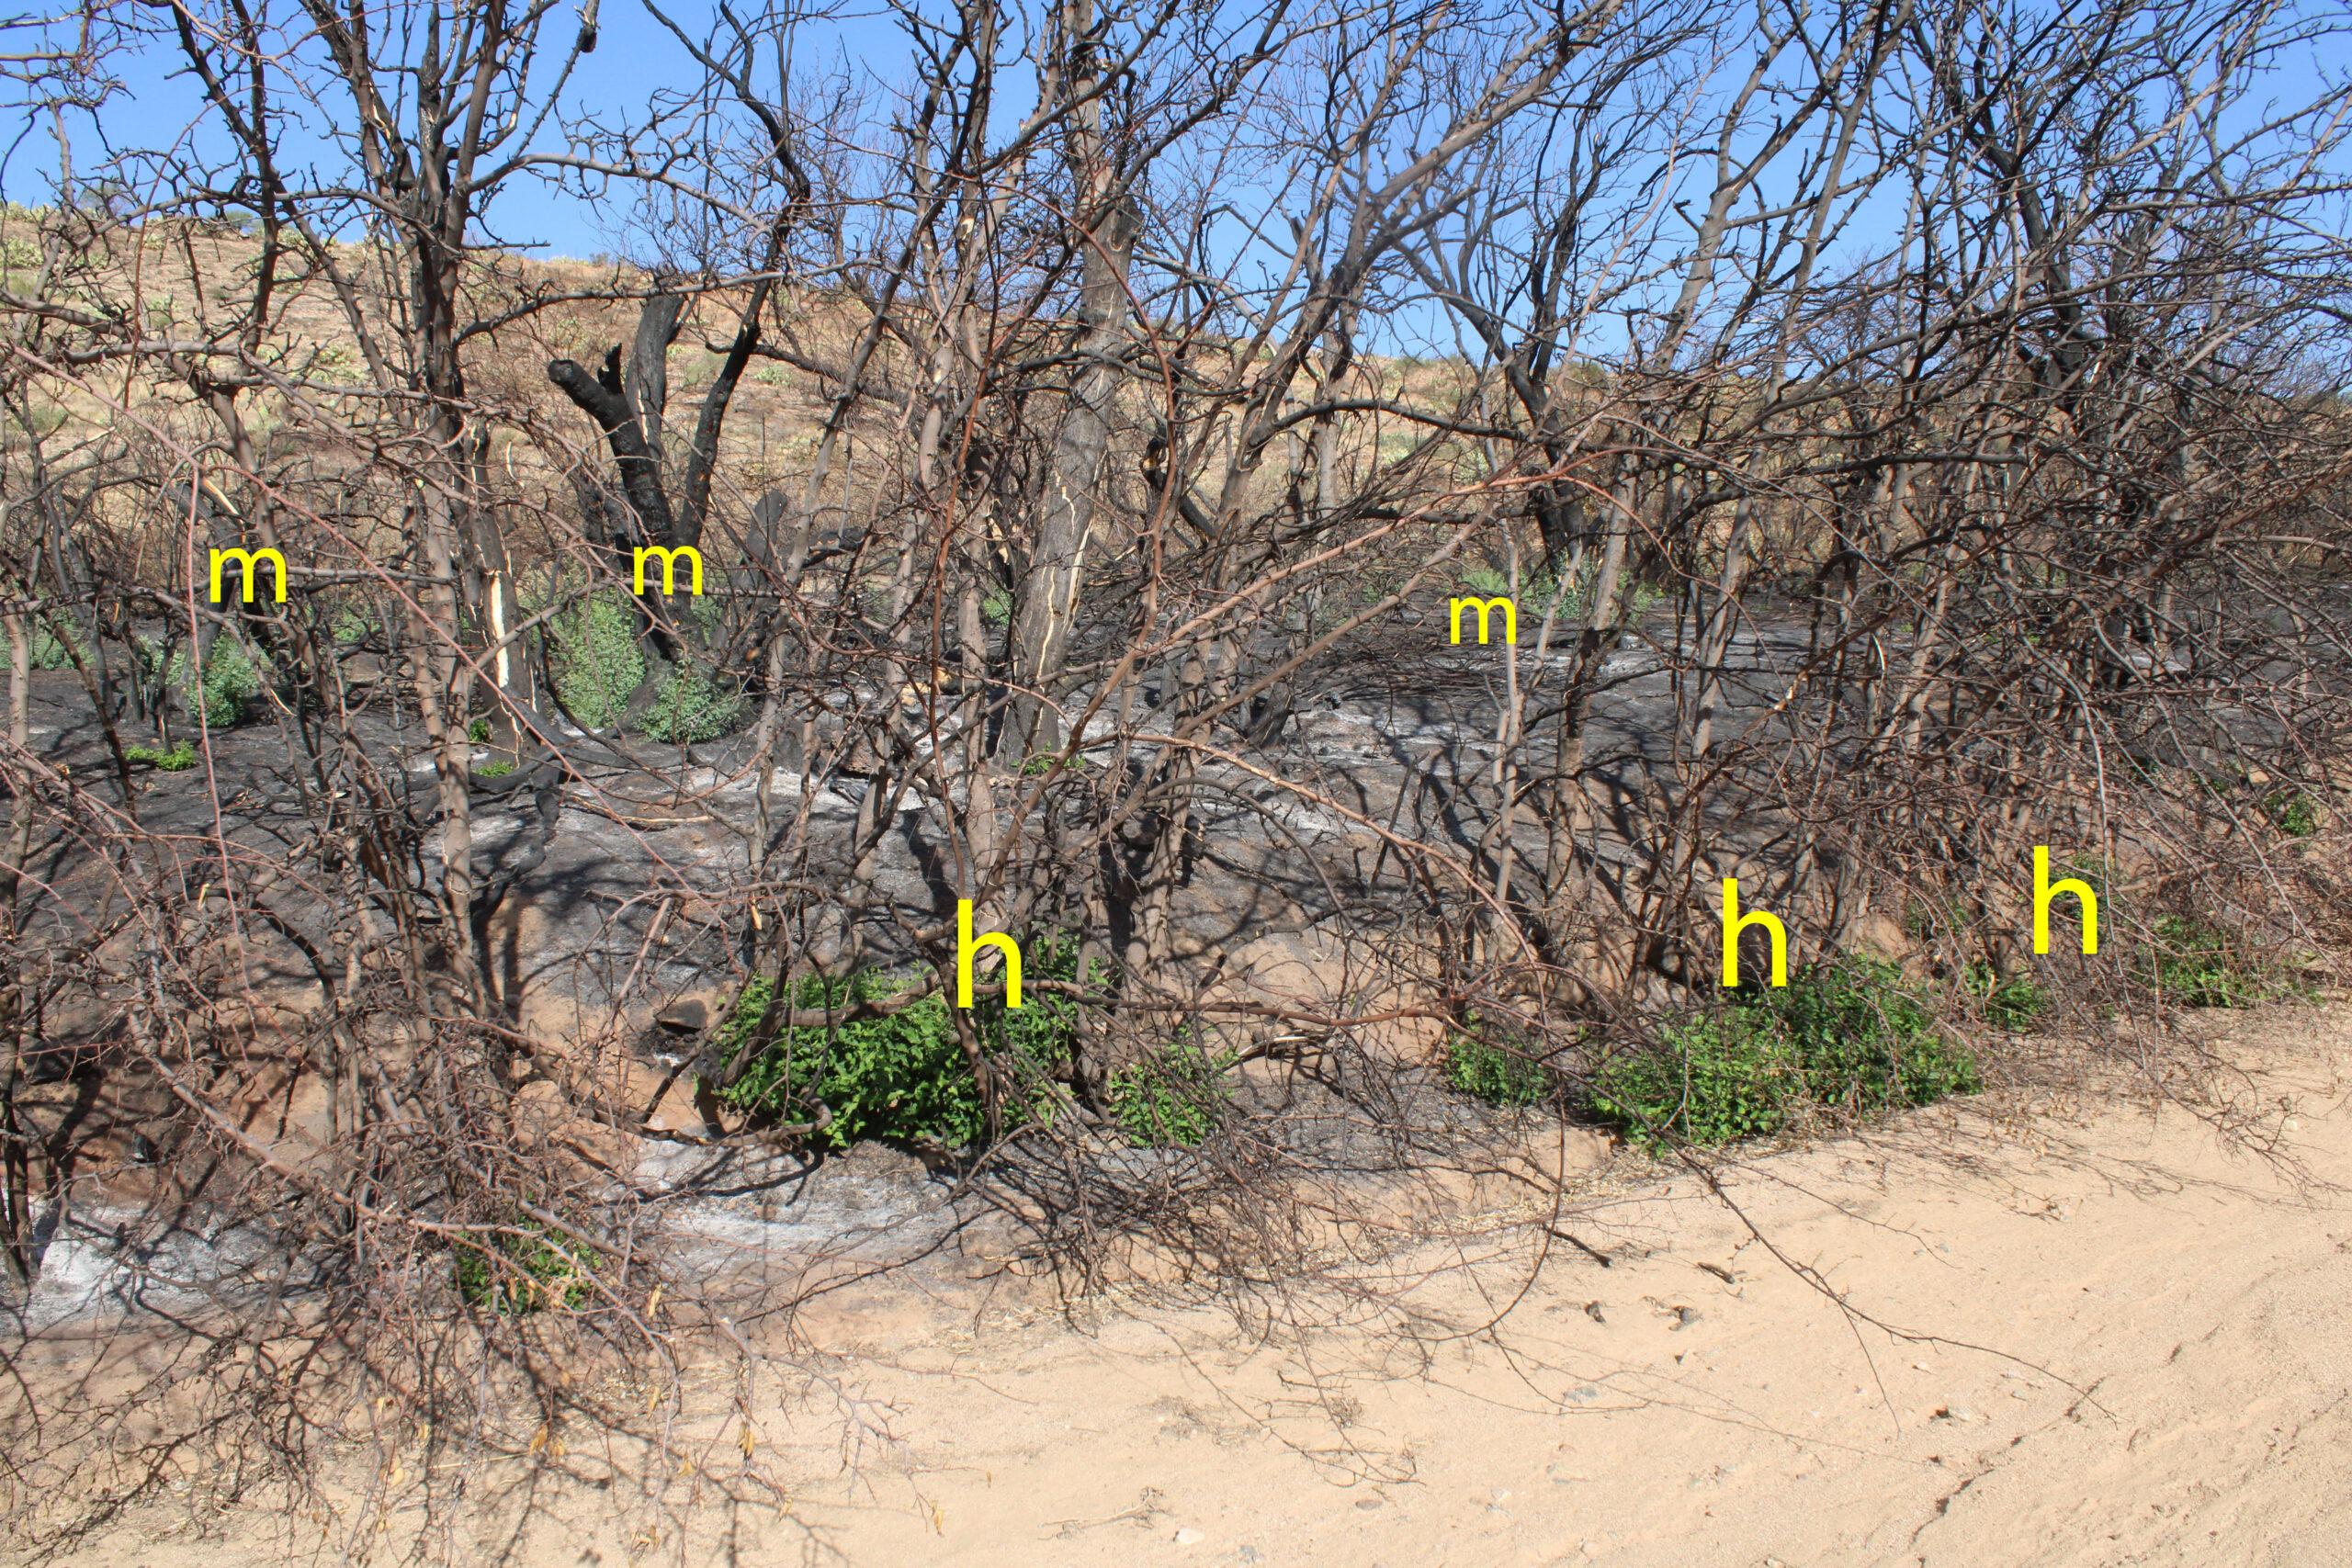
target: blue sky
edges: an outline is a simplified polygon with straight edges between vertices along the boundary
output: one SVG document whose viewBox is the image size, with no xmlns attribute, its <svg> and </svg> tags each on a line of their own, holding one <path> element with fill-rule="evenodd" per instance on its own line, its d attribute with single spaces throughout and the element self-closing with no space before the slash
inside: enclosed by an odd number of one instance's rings
<svg viewBox="0 0 2352 1568">
<path fill-rule="evenodd" d="M 218 149 L 217 132 L 205 128 L 197 87 L 168 35 L 155 35 L 116 54 L 112 70 L 120 84 L 95 124 L 86 113 L 65 116 L 77 171 L 86 176 L 104 162 L 108 148 L 172 146 L 192 134 Z M 702 73 L 684 48 L 638 0 L 602 0 L 598 49 L 582 61 L 561 95 L 565 113 L 640 118 L 655 93 L 691 88 Z M 492 239 L 540 254 L 588 255 L 644 250 L 616 227 L 630 216 L 625 208 L 605 209 L 538 179 L 511 181 L 486 216 Z M 803 69 L 842 74 L 868 87 L 879 107 L 910 74 L 910 42 L 898 16 L 878 6 L 802 25 L 794 35 L 796 63 Z M 0 192 L 18 201 L 42 201 L 52 189 L 58 166 L 56 140 L 44 124 L 19 125 L 0 168 Z M 2274 102 L 2307 101 L 2343 79 L 2346 68 L 2324 51 L 2296 51 L 2279 61 L 2268 85 Z M 1901 193 L 1891 188 L 1868 201 L 1837 245 L 1849 254 L 1883 250 L 1903 216 Z M 1410 309 L 1379 326 L 1395 349 L 1451 345 L 1433 311 Z M 994 114 L 1006 131 L 1034 105 L 1035 85 L 1024 62 L 1017 62 L 1000 79 Z M 548 15 L 537 87 L 553 78 L 577 28 L 577 12 L 570 5 Z M 332 168 L 337 156 L 319 137 L 319 115 L 348 115 L 347 100 L 334 93 L 307 124 L 289 127 L 289 147 Z M 697 37 L 716 12 L 710 0 L 684 0 L 671 14 Z M 1265 199 L 1244 177 L 1232 193 L 1236 207 L 1253 213 Z M 301 16 L 292 0 L 275 0 L 277 14 L 290 20 Z M 2322 5 L 2307 8 L 2306 16 L 2345 17 L 2342 8 Z M 1219 229 L 1239 245 L 1240 220 L 1227 217 Z M 1219 19 L 1248 17 L 1255 8 L 1235 4 Z M 379 28 L 400 14 L 391 6 L 375 13 Z M 143 8 L 135 14 L 149 27 L 156 26 L 156 12 Z"/>
<path fill-rule="evenodd" d="M 154 31 L 110 56 L 107 73 L 120 85 L 96 117 L 70 110 L 65 118 L 76 175 L 87 178 L 113 150 L 188 145 L 219 150 L 222 140 L 202 124 L 200 87 L 168 32 Z M 600 8 L 598 47 L 580 61 L 561 96 L 565 112 L 642 113 L 650 95 L 662 87 L 688 88 L 700 79 L 700 66 L 638 0 L 605 0 Z M 586 255 L 616 248 L 615 237 L 590 205 L 538 181 L 524 178 L 501 193 L 492 216 L 500 240 L 543 254 Z M 803 26 L 795 51 L 805 65 L 831 64 L 880 84 L 902 73 L 908 51 L 905 37 L 888 12 L 877 7 Z M 0 165 L 0 195 L 26 204 L 48 200 L 60 169 L 58 142 L 47 115 L 6 128 L 12 146 Z M 578 6 L 570 4 L 548 15 L 542 36 L 556 46 L 545 50 L 533 85 L 552 80 L 577 30 Z M 317 115 L 281 100 L 280 113 L 294 112 L 288 142 L 300 155 L 318 155 L 323 145 L 300 128 Z M 717 11 L 707 0 L 689 0 L 665 10 L 697 38 Z M 273 10 L 289 22 L 300 13 L 281 0 Z M 348 98 L 328 98 L 329 112 L 348 114 Z M 541 141 L 560 143 L 551 129 Z M 154 28 L 152 11 L 141 19 Z"/>
</svg>

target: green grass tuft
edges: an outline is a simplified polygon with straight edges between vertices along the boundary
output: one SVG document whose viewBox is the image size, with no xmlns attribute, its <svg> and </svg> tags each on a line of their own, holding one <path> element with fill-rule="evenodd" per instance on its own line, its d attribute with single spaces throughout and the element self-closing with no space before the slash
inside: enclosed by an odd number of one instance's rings
<svg viewBox="0 0 2352 1568">
<path fill-rule="evenodd" d="M 64 670 L 75 667 L 74 652 L 81 651 L 86 658 L 86 647 L 79 631 L 70 628 L 62 638 L 45 626 L 35 629 L 30 639 L 29 655 L 31 668 L 41 670 Z"/>
</svg>

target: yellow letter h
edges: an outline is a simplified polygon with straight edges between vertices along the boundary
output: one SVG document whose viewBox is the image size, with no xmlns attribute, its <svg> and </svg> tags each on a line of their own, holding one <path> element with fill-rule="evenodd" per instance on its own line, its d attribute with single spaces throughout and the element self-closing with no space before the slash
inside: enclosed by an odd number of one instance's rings
<svg viewBox="0 0 2352 1568">
<path fill-rule="evenodd" d="M 1738 949 L 1740 934 L 1751 925 L 1761 925 L 1768 931 L 1770 945 L 1770 985 L 1779 988 L 1786 986 L 1787 933 L 1783 925 L 1774 915 L 1761 910 L 1744 915 L 1740 914 L 1736 878 L 1725 878 L 1723 883 L 1723 951 L 1722 985 L 1734 989 L 1739 986 Z"/>
<path fill-rule="evenodd" d="M 2098 897 L 2087 883 L 2076 878 L 2064 878 L 2053 885 L 2049 882 L 2049 849 L 2045 846 L 2035 846 L 2033 854 L 2035 882 L 2033 909 L 2033 952 L 2043 955 L 2051 951 L 2050 906 L 2055 895 L 2071 892 L 2078 897 L 2082 908 L 2083 953 L 2090 956 L 2098 952 Z"/>
<path fill-rule="evenodd" d="M 975 937 L 972 928 L 972 901 L 966 899 L 957 902 L 957 1006 L 968 1010 L 973 1004 L 973 964 L 977 953 L 981 946 L 994 945 L 1001 951 L 1006 967 L 1006 1007 L 1021 1009 L 1021 952 L 1014 940 L 1002 932 L 986 932 Z"/>
</svg>

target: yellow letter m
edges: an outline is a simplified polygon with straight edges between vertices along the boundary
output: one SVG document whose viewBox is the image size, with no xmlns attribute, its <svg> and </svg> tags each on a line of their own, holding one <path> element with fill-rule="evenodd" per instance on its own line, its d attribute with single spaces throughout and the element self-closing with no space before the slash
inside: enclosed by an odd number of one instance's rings
<svg viewBox="0 0 2352 1568">
<path fill-rule="evenodd" d="M 1463 613 L 1465 606 L 1476 608 L 1477 615 L 1478 641 L 1482 646 L 1489 641 L 1489 615 L 1493 608 L 1499 606 L 1506 616 L 1506 640 L 1516 645 L 1517 639 L 1515 604 L 1507 597 L 1481 600 L 1475 598 L 1453 598 L 1450 602 L 1452 623 L 1452 643 L 1462 643 Z"/>
<path fill-rule="evenodd" d="M 252 603 L 255 600 L 256 570 L 263 561 L 268 561 L 274 569 L 276 587 L 275 601 L 282 604 L 287 598 L 287 567 L 282 554 L 273 547 L 250 552 L 241 547 L 226 550 L 209 550 L 209 601 L 215 604 L 221 603 L 224 568 L 232 558 L 238 563 L 242 586 L 242 602 Z"/>
<path fill-rule="evenodd" d="M 697 597 L 703 592 L 703 565 L 697 550 L 692 547 L 679 547 L 674 549 L 659 547 L 637 547 L 634 552 L 635 579 L 634 591 L 640 594 L 646 591 L 648 557 L 660 557 L 662 593 L 674 594 L 674 568 L 676 558 L 684 557 L 690 567 L 690 592 Z"/>
</svg>

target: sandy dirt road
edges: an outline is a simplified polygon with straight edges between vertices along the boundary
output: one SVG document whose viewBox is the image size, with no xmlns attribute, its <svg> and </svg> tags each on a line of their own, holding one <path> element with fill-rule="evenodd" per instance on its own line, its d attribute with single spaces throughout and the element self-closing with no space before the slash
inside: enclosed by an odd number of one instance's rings
<svg viewBox="0 0 2352 1568">
<path fill-rule="evenodd" d="M 2287 1165 L 2227 1145 L 2185 1110 L 2046 1101 L 1995 1118 L 1982 1102 L 1926 1111 L 1875 1136 L 1769 1156 L 1731 1175 L 1726 1190 L 1770 1245 L 1690 1180 L 1626 1184 L 1572 1227 L 1612 1265 L 1558 1246 L 1535 1279 L 1494 1266 L 1482 1291 L 1459 1270 L 1421 1277 L 1408 1293 L 1425 1315 L 1412 1336 L 1331 1329 L 1304 1341 L 1254 1341 L 1215 1311 L 1134 1305 L 1083 1333 L 1032 1312 L 874 1303 L 833 1320 L 844 1378 L 885 1413 L 891 1438 L 846 1474 L 831 1422 L 706 1368 L 677 1434 L 680 1472 L 660 1519 L 630 1488 L 481 1477 L 515 1533 L 468 1548 L 474 1560 L 575 1565 L 655 1562 L 1015 1565 L 1314 1564 L 1320 1568 L 1497 1568 L 1523 1564 L 1702 1565 L 2339 1564 L 2352 1557 L 2352 1008 L 2206 1015 L 2203 1032 L 2246 1070 L 2221 1085 L 2235 1109 L 2267 1115 Z M 286 1560 L 283 1528 L 257 1516 L 216 1518 L 207 1540 L 156 1510 L 78 1560 L 136 1568 Z M 693 1501 L 747 1464 L 790 1492 L 786 1511 Z"/>
</svg>

